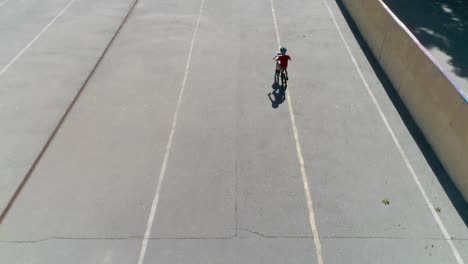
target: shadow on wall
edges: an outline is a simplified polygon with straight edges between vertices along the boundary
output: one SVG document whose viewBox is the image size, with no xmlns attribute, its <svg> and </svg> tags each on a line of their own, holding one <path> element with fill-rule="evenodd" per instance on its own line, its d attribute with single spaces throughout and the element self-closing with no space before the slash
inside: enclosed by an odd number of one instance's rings
<svg viewBox="0 0 468 264">
<path fill-rule="evenodd" d="M 461 194 L 458 190 L 445 169 L 439 160 L 437 156 L 425 138 L 395 89 L 372 53 L 372 52 L 363 38 L 343 4 L 341 0 L 336 0 L 337 3 L 349 26 L 352 31 L 354 36 L 379 79 L 385 90 L 398 112 L 419 148 L 424 155 L 429 165 L 439 181 L 444 190 L 466 225 L 468 226 L 468 205 Z M 402 0 L 386 0 L 389 1 L 404 1 Z M 419 0 L 406 0 L 409 1 L 414 1 L 419 2 Z"/>
<path fill-rule="evenodd" d="M 463 78 L 468 78 L 468 72 L 468 0 L 383 0 L 387 5 L 411 31 L 426 48 L 431 49 L 436 48 L 440 50 L 449 57 L 449 64 L 455 68 L 453 73 Z"/>
</svg>

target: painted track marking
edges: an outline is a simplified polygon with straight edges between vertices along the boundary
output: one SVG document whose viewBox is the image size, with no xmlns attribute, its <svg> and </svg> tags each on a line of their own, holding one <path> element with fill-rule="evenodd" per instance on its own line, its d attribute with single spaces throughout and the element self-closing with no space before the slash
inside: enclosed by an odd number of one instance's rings
<svg viewBox="0 0 468 264">
<path fill-rule="evenodd" d="M 76 0 L 71 0 L 61 11 L 61 12 L 50 21 L 29 43 L 11 60 L 0 72 L 0 76 L 2 76 L 28 49 L 30 47 L 44 34 L 49 28 L 52 24 L 54 24 L 56 20 L 64 14 L 68 9 Z M 6 2 L 1 2 L 0 7 L 1 5 Z"/>
<path fill-rule="evenodd" d="M 309 215 L 309 221 L 312 233 L 315 246 L 315 250 L 318 264 L 323 264 L 322 248 L 319 235 L 318 228 L 316 223 L 315 216 L 312 199 L 303 156 L 297 127 L 291 99 L 289 93 L 287 89 L 286 94 L 293 133 L 295 141 L 296 149 L 304 188 Z M 282 45 L 281 44 L 279 32 L 277 24 L 276 14 L 274 6 L 273 0 L 270 0 L 274 26 L 276 34 L 278 46 Z"/>
<path fill-rule="evenodd" d="M 146 228 L 143 239 L 138 261 L 138 264 L 143 264 L 149 239 L 151 234 L 151 230 L 153 225 L 158 203 L 159 202 L 160 192 L 166 172 L 168 160 L 170 155 L 171 150 L 174 136 L 177 124 L 178 116 L 182 101 L 183 96 L 186 86 L 192 55 L 194 45 L 196 37 L 200 22 L 201 15 L 203 10 L 205 0 L 202 0 L 192 38 L 185 68 L 184 76 L 178 98 L 175 111 L 173 116 L 172 125 L 167 144 L 166 149 L 161 168 L 158 181 L 156 188 L 154 197 Z"/>
</svg>

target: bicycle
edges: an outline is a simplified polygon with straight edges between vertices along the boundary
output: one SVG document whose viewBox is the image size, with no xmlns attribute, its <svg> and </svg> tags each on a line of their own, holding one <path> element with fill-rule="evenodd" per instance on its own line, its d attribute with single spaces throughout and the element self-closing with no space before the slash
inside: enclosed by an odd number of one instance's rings
<svg viewBox="0 0 468 264">
<path fill-rule="evenodd" d="M 285 91 L 287 88 L 287 80 L 286 75 L 285 68 L 281 67 L 278 63 L 276 70 L 276 74 L 275 81 L 278 84 L 281 77 L 281 89 L 282 87 Z"/>
<path fill-rule="evenodd" d="M 288 89 L 287 88 L 287 82 L 288 78 L 287 80 L 285 70 L 283 67 L 280 71 L 281 79 L 281 85 L 284 90 Z"/>
</svg>

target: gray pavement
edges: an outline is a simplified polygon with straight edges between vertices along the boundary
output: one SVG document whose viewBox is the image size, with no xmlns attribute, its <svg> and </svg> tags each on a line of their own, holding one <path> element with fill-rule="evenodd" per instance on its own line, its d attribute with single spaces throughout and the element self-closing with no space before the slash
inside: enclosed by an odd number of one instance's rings
<svg viewBox="0 0 468 264">
<path fill-rule="evenodd" d="M 274 108 L 267 95 L 272 89 L 274 63 L 271 59 L 277 47 L 270 1 L 228 0 L 205 0 L 192 52 L 187 79 L 154 220 L 147 245 L 144 263 L 318 263 L 287 101 Z M 0 263 L 137 263 L 161 170 L 193 35 L 201 0 L 140 0 L 50 144 L 0 227 Z M 289 49 L 292 57 L 289 89 L 308 176 L 324 263 L 457 263 L 449 244 L 445 239 L 366 90 L 323 2 L 306 0 L 274 1 L 281 40 Z M 3 206 L 27 171 L 99 56 L 131 5 L 130 1 L 82 1 L 73 4 L 57 25 L 51 27 L 0 79 L 3 104 L 22 105 L 23 113 L 1 110 L 0 144 L 10 146 L 0 152 L 0 169 L 10 172 L 1 179 Z M 442 208 L 440 216 L 456 247 L 466 262 L 468 230 L 406 126 L 353 36 L 335 2 L 328 1 L 333 13 L 363 73 L 434 206 Z M 390 205 L 382 205 L 383 198 L 390 199 Z M 0 9 L 15 8 L 5 4 Z M 42 105 L 54 105 L 49 110 Z"/>
<path fill-rule="evenodd" d="M 109 1 L 89 1 L 84 0 L 76 2 L 39 38 L 0 76 L 0 118 L 2 127 L 0 139 L 0 166 L 2 173 L 0 180 L 0 209 L 4 209 L 14 191 L 37 157 L 61 118 L 87 77 L 126 13 L 130 4 L 129 0 Z M 4 69 L 14 57 L 30 43 L 40 32 L 70 1 L 65 1 L 50 3 L 45 1 L 43 6 L 25 1 L 16 2 L 12 1 L 0 7 L 0 13 L 13 14 L 10 20 L 0 32 L 3 41 L 0 45 L 0 72 Z M 34 15 L 15 11 L 27 9 Z M 14 26 L 18 24 L 26 26 Z"/>
</svg>

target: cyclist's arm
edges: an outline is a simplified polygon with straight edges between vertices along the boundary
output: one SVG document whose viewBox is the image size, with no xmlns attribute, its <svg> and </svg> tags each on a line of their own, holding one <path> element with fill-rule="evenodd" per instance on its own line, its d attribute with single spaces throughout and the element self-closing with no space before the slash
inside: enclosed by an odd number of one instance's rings
<svg viewBox="0 0 468 264">
<path fill-rule="evenodd" d="M 273 58 L 275 60 L 277 60 L 279 57 L 281 53 L 277 52 Z"/>
</svg>

